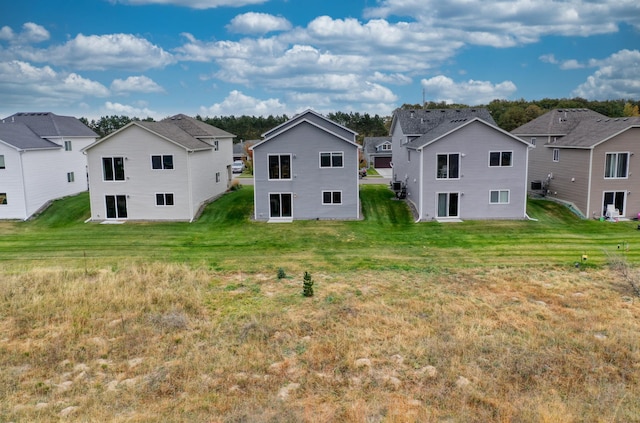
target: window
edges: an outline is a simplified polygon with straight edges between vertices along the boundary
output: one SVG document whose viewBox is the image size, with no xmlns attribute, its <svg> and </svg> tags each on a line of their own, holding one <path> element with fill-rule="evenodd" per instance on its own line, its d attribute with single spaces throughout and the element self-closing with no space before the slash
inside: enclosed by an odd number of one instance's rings
<svg viewBox="0 0 640 423">
<path fill-rule="evenodd" d="M 291 155 L 269 155 L 268 158 L 269 175 L 269 179 L 291 179 Z"/>
<path fill-rule="evenodd" d="M 628 157 L 629 153 L 607 153 L 605 163 L 605 178 L 626 178 L 628 174 Z"/>
<path fill-rule="evenodd" d="M 159 206 L 173 206 L 174 204 L 174 194 L 172 193 L 157 193 L 156 196 L 156 205 Z"/>
<path fill-rule="evenodd" d="M 173 162 L 173 155 L 151 155 L 152 165 L 152 169 L 174 169 Z"/>
<path fill-rule="evenodd" d="M 67 175 L 67 180 L 69 183 L 74 182 L 75 179 L 74 172 L 68 172 Z"/>
<path fill-rule="evenodd" d="M 534 137 L 533 136 L 530 140 L 531 145 L 535 147 L 536 145 L 536 141 L 538 140 Z"/>
<path fill-rule="evenodd" d="M 508 151 L 501 152 L 489 152 L 489 167 L 508 167 L 512 166 L 512 152 Z"/>
<path fill-rule="evenodd" d="M 64 147 L 65 151 L 72 151 L 72 142 L 68 140 L 65 140 L 64 143 Z"/>
<path fill-rule="evenodd" d="M 275 193 L 270 195 L 270 218 L 287 218 L 292 217 L 292 193 Z"/>
<path fill-rule="evenodd" d="M 454 153 L 452 154 L 437 154 L 437 179 L 455 179 L 459 178 L 459 153 Z"/>
<path fill-rule="evenodd" d="M 5 193 L 0 193 L 0 205 L 6 205 L 7 203 L 7 194 Z"/>
<path fill-rule="evenodd" d="M 343 167 L 343 152 L 320 152 L 320 168 L 334 167 L 339 168 Z"/>
<path fill-rule="evenodd" d="M 103 177 L 105 181 L 121 181 L 125 180 L 124 163 L 124 157 L 106 157 L 102 159 L 103 163 Z"/>
<path fill-rule="evenodd" d="M 5 160 L 4 155 L 0 155 L 0 169 L 5 169 Z"/>
<path fill-rule="evenodd" d="M 221 179 L 221 175 L 220 172 L 216 172 L 215 177 L 216 184 L 217 183 L 219 183 Z"/>
<path fill-rule="evenodd" d="M 214 140 L 213 143 L 213 147 L 214 151 L 219 151 L 219 142 L 218 140 Z"/>
<path fill-rule="evenodd" d="M 390 150 L 392 149 L 391 144 L 387 143 L 385 143 L 381 145 L 380 149 L 383 150 Z"/>
<path fill-rule="evenodd" d="M 341 191 L 323 191 L 322 194 L 322 204 L 328 205 L 329 204 L 342 204 L 341 199 Z"/>
<path fill-rule="evenodd" d="M 493 190 L 491 191 L 490 192 L 490 203 L 493 204 L 508 204 L 509 202 L 509 190 Z"/>
<path fill-rule="evenodd" d="M 553 149 L 553 161 L 555 162 L 559 162 L 559 149 Z"/>
<path fill-rule="evenodd" d="M 106 217 L 110 219 L 121 218 L 127 218 L 127 212 L 126 195 L 105 195 L 106 213 Z"/>
<path fill-rule="evenodd" d="M 437 193 L 437 217 L 458 217 L 459 213 L 459 193 Z"/>
</svg>

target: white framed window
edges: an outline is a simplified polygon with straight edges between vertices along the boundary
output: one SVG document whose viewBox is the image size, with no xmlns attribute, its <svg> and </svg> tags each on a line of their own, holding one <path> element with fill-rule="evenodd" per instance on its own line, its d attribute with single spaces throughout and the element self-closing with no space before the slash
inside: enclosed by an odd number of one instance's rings
<svg viewBox="0 0 640 423">
<path fill-rule="evenodd" d="M 512 155 L 513 155 L 512 151 L 493 151 L 489 153 L 489 167 L 512 167 Z"/>
<path fill-rule="evenodd" d="M 342 204 L 342 192 L 340 191 L 322 191 L 322 204 L 325 205 L 331 205 Z"/>
<path fill-rule="evenodd" d="M 459 208 L 460 206 L 459 201 L 460 197 L 460 193 L 454 192 L 443 192 L 441 193 L 436 193 L 437 205 L 436 214 L 437 212 L 437 217 L 442 218 L 450 217 L 451 218 L 455 217 L 459 217 Z"/>
<path fill-rule="evenodd" d="M 553 162 L 559 162 L 559 149 L 555 148 L 557 149 L 553 149 Z"/>
<path fill-rule="evenodd" d="M 3 169 L 7 168 L 5 166 L 5 157 L 4 155 L 0 155 L 0 169 Z"/>
<path fill-rule="evenodd" d="M 605 169 L 604 178 L 610 179 L 611 178 L 627 178 L 628 174 L 629 156 L 629 152 L 618 152 L 616 153 L 606 153 L 605 164 Z"/>
<path fill-rule="evenodd" d="M 537 138 L 533 137 L 531 138 L 530 139 L 530 144 L 535 147 L 536 146 Z"/>
<path fill-rule="evenodd" d="M 270 218 L 292 218 L 292 205 L 293 193 L 269 193 L 270 209 Z"/>
<path fill-rule="evenodd" d="M 125 181 L 124 158 L 122 157 L 102 157 L 103 169 L 103 177 L 104 181 Z"/>
<path fill-rule="evenodd" d="M 490 193 L 490 204 L 509 204 L 510 192 L 509 190 L 491 190 Z"/>
<path fill-rule="evenodd" d="M 221 180 L 221 174 L 220 172 L 216 172 L 215 177 L 216 184 L 217 182 L 218 184 Z"/>
<path fill-rule="evenodd" d="M 74 172 L 68 172 L 67 175 L 67 179 L 68 183 L 74 182 L 75 180 Z"/>
<path fill-rule="evenodd" d="M 0 193 L 0 205 L 7 205 L 7 193 Z"/>
<path fill-rule="evenodd" d="M 219 151 L 219 142 L 218 140 L 214 140 L 213 143 L 213 147 L 214 151 Z"/>
<path fill-rule="evenodd" d="M 459 179 L 459 175 L 460 153 L 450 153 L 446 154 L 437 154 L 437 179 Z"/>
<path fill-rule="evenodd" d="M 172 193 L 156 193 L 156 205 L 159 206 L 173 206 L 174 204 L 174 194 Z"/>
<path fill-rule="evenodd" d="M 65 140 L 64 143 L 64 147 L 65 151 L 72 151 L 72 142 L 69 140 Z"/>
<path fill-rule="evenodd" d="M 106 195 L 105 198 L 106 215 L 107 219 L 124 219 L 128 217 L 127 206 L 127 196 L 123 195 Z"/>
<path fill-rule="evenodd" d="M 291 154 L 282 154 L 280 155 L 268 155 L 268 162 L 269 180 L 288 180 L 292 179 L 291 172 Z"/>
<path fill-rule="evenodd" d="M 385 143 L 381 145 L 380 149 L 383 150 L 387 151 L 392 149 L 392 147 L 390 143 Z"/>
<path fill-rule="evenodd" d="M 174 169 L 173 155 L 152 155 L 151 158 L 152 169 L 157 170 L 169 170 Z"/>
<path fill-rule="evenodd" d="M 320 168 L 343 168 L 343 152 L 320 152 Z"/>
</svg>

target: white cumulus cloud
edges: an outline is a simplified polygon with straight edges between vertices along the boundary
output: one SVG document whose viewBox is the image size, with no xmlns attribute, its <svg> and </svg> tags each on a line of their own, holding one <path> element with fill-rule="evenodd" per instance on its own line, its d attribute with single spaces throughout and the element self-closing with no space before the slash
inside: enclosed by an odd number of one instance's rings
<svg viewBox="0 0 640 423">
<path fill-rule="evenodd" d="M 640 50 L 629 50 L 625 49 L 613 54 L 604 60 L 591 60 L 590 64 L 598 68 L 585 82 L 577 87 L 573 92 L 574 95 L 589 99 L 599 100 L 615 98 L 629 99 L 640 98 L 640 80 L 638 77 L 638 69 L 640 69 Z"/>
<path fill-rule="evenodd" d="M 286 18 L 264 13 L 249 12 L 237 16 L 233 18 L 227 28 L 231 32 L 247 34 L 264 34 L 276 31 L 286 31 L 291 29 L 292 25 Z"/>
<path fill-rule="evenodd" d="M 286 113 L 286 106 L 280 100 L 275 98 L 263 100 L 248 96 L 237 90 L 233 90 L 222 102 L 214 104 L 210 106 L 201 106 L 201 114 L 206 116 L 245 115 L 256 115 L 260 116 L 275 115 Z"/>
<path fill-rule="evenodd" d="M 431 101 L 451 103 L 459 103 L 472 105 L 487 104 L 495 99 L 506 99 L 516 92 L 517 88 L 514 83 L 510 81 L 506 81 L 496 84 L 489 81 L 481 81 L 471 80 L 460 82 L 456 82 L 452 79 L 443 75 L 439 75 L 429 79 L 422 79 L 421 84 L 425 91 L 426 99 Z"/>
<path fill-rule="evenodd" d="M 131 76 L 124 80 L 120 79 L 114 80 L 111 85 L 111 90 L 117 93 L 137 92 L 144 93 L 155 93 L 164 92 L 164 89 L 154 81 L 143 75 L 141 76 Z"/>
</svg>

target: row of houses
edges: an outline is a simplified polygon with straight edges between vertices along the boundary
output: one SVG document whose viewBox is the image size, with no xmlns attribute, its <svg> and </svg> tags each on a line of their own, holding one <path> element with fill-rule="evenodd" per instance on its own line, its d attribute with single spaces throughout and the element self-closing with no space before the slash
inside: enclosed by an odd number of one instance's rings
<svg viewBox="0 0 640 423">
<path fill-rule="evenodd" d="M 395 110 L 389 137 L 365 138 L 363 153 L 368 162 L 379 168 L 392 168 L 392 186 L 399 198 L 406 198 L 411 205 L 417 221 L 477 219 L 526 219 L 526 195 L 534 193 L 566 202 L 585 217 L 635 217 L 640 210 L 640 195 L 630 195 L 640 172 L 633 158 L 635 146 L 640 142 L 640 120 L 636 118 L 611 119 L 586 109 L 553 110 L 509 133 L 497 127 L 488 110 L 480 108 L 430 110 Z M 235 157 L 232 134 L 185 115 L 176 115 L 158 122 L 135 121 L 101 139 L 75 118 L 46 113 L 19 113 L 2 120 L 0 127 L 0 218 L 27 219 L 54 199 L 90 190 L 91 221 L 154 220 L 192 221 L 205 205 L 229 189 L 232 179 L 231 165 Z M 264 134 L 261 140 L 251 141 L 254 176 L 254 219 L 262 221 L 290 221 L 296 219 L 360 219 L 359 187 L 360 147 L 356 142 L 356 133 L 309 109 Z"/>
</svg>

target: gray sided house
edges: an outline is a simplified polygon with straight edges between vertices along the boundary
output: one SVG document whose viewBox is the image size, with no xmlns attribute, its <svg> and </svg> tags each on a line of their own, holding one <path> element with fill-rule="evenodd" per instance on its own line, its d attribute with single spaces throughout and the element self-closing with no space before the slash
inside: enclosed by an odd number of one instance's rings
<svg viewBox="0 0 640 423">
<path fill-rule="evenodd" d="M 555 109 L 515 129 L 512 133 L 534 145 L 530 155 L 528 182 L 531 191 L 568 204 L 584 217 L 595 218 L 637 217 L 640 212 L 640 196 L 634 194 L 640 184 L 640 164 L 633 153 L 640 148 L 640 118 L 610 118 L 588 109 Z"/>
<path fill-rule="evenodd" d="M 80 150 L 96 140 L 98 136 L 78 119 L 68 116 L 61 116 L 48 112 L 27 113 L 17 113 L 0 121 L 0 219 L 27 219 L 44 208 L 54 199 L 77 194 L 87 190 L 87 160 Z"/>
<path fill-rule="evenodd" d="M 91 210 L 91 219 L 95 221 L 116 220 L 147 220 L 192 221 L 207 202 L 224 193 L 228 188 L 231 180 L 232 142 L 234 135 L 198 120 L 180 114 L 157 122 L 134 121 L 117 131 L 99 140 L 85 149 L 88 161 Z"/>
<path fill-rule="evenodd" d="M 414 206 L 418 221 L 448 221 L 462 219 L 526 219 L 526 187 L 527 163 L 529 144 L 497 127 L 487 109 L 463 109 L 413 110 L 395 110 L 391 127 L 393 159 L 393 176 L 394 188 L 406 190 L 406 198 Z"/>
<path fill-rule="evenodd" d="M 392 168 L 392 137 L 364 137 L 363 147 L 365 158 L 369 167 L 380 168 Z"/>
<path fill-rule="evenodd" d="M 311 110 L 308 110 L 295 116 L 288 121 L 263 134 L 263 140 L 252 146 L 254 165 L 254 191 L 255 219 L 262 221 L 290 221 L 296 219 L 359 219 L 360 209 L 358 183 L 359 145 L 355 142 L 356 133 Z"/>
</svg>

